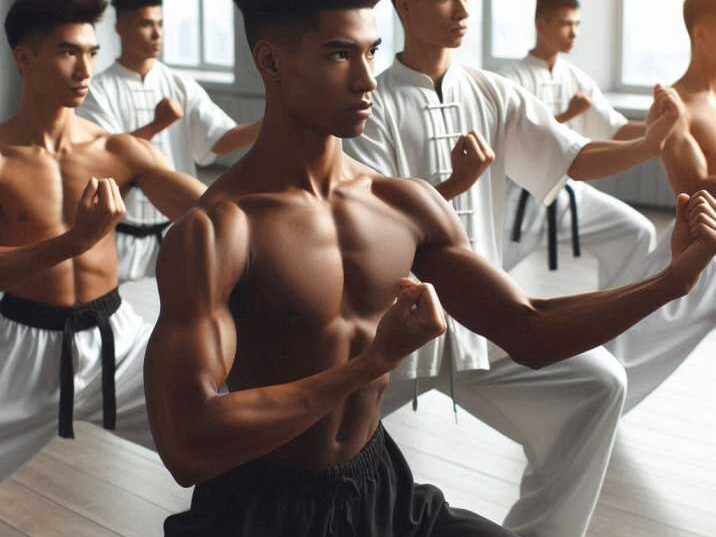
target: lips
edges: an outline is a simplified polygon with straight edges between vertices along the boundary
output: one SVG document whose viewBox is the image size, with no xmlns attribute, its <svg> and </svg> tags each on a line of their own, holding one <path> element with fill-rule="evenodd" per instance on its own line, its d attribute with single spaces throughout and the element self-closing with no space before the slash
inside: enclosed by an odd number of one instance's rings
<svg viewBox="0 0 716 537">
<path fill-rule="evenodd" d="M 367 101 L 363 101 L 357 105 L 350 108 L 350 111 L 361 117 L 367 118 L 370 114 L 372 107 L 372 103 Z"/>
</svg>

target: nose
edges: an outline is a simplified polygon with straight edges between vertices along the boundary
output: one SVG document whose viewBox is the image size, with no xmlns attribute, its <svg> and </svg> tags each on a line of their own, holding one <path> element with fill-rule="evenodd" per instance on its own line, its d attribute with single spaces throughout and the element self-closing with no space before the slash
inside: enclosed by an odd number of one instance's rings
<svg viewBox="0 0 716 537">
<path fill-rule="evenodd" d="M 463 20 L 469 17 L 468 0 L 456 0 L 456 5 L 455 18 L 458 20 Z"/>
<path fill-rule="evenodd" d="M 154 25 L 152 35 L 152 39 L 157 40 L 161 38 L 162 36 L 162 27 L 159 25 Z"/>
<path fill-rule="evenodd" d="M 91 77 L 92 73 L 92 58 L 88 55 L 82 54 L 84 55 L 78 55 L 78 61 L 75 70 L 75 75 L 78 80 L 85 80 Z"/>
<path fill-rule="evenodd" d="M 365 58 L 362 58 L 357 68 L 354 87 L 355 91 L 359 93 L 372 93 L 377 87 L 377 82 L 373 72 L 372 63 Z"/>
</svg>

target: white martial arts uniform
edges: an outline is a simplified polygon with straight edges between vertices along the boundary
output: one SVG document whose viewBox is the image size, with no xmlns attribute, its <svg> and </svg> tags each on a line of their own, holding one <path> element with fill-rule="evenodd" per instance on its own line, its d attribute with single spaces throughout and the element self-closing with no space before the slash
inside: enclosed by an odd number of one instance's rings
<svg viewBox="0 0 716 537">
<path fill-rule="evenodd" d="M 158 61 L 143 80 L 139 74 L 125 67 L 117 61 L 106 70 L 93 78 L 89 95 L 79 110 L 80 115 L 98 124 L 110 133 L 132 132 L 150 123 L 154 118 L 155 107 L 164 98 L 173 98 L 184 108 L 184 117 L 153 138 L 152 142 L 160 148 L 174 169 L 197 177 L 196 163 L 203 166 L 211 164 L 217 156 L 211 149 L 225 133 L 235 127 L 236 123 L 212 101 L 208 94 L 196 81 L 173 70 Z M 154 236 L 139 238 L 117 232 L 117 240 L 120 281 L 134 280 L 155 274 L 156 259 L 160 243 Z M 136 226 L 145 226 L 165 223 L 169 221 L 151 203 L 140 189 L 133 189 L 125 199 L 127 210 L 126 223 Z"/>
<path fill-rule="evenodd" d="M 384 413 L 390 413 L 411 399 L 416 386 L 409 378 L 422 377 L 419 390 L 437 388 L 449 392 L 452 367 L 457 370 L 453 383 L 457 400 L 464 409 L 522 445 L 529 462 L 522 481 L 521 496 L 504 521 L 506 526 L 526 537 L 578 537 L 584 533 L 600 490 L 624 400 L 625 374 L 618 362 L 602 347 L 536 372 L 494 353 L 488 364 L 483 341 L 450 318 L 448 334 L 410 358 L 390 385 L 384 399 Z M 453 64 L 442 81 L 442 102 L 430 78 L 395 61 L 394 65 L 379 76 L 372 114 L 363 137 L 345 141 L 346 152 L 387 176 L 420 177 L 435 184 L 450 176 L 450 151 L 459 135 L 471 130 L 481 132 L 498 157 L 474 187 L 454 201 L 476 250 L 497 266 L 501 266 L 503 231 L 506 215 L 507 173 L 543 203 L 549 203 L 564 185 L 564 174 L 588 140 L 556 122 L 547 108 L 532 95 L 498 75 Z"/>
<path fill-rule="evenodd" d="M 58 434 L 58 419 L 60 392 L 60 358 L 62 351 L 63 332 L 35 328 L 0 315 L 0 481 L 8 477 L 30 459 Z M 146 412 L 143 379 L 143 365 L 146 346 L 152 330 L 125 301 L 109 319 L 114 339 L 116 362 L 115 382 L 117 411 L 116 434 L 154 450 Z M 101 336 L 97 327 L 77 332 L 72 341 L 72 355 L 74 366 L 74 419 L 89 421 L 101 426 L 103 422 Z"/>
<path fill-rule="evenodd" d="M 653 224 L 639 212 L 613 197 L 581 181 L 570 180 L 569 184 L 574 189 L 577 201 L 581 242 L 583 248 L 596 257 L 599 263 L 599 287 L 604 289 L 628 282 L 622 276 L 642 267 L 657 235 Z M 593 80 L 578 68 L 559 55 L 551 72 L 545 60 L 529 54 L 524 58 L 510 64 L 501 73 L 539 98 L 555 115 L 566 111 L 571 98 L 580 90 L 592 100 L 592 107 L 567 123 L 570 128 L 591 139 L 610 139 L 629 121 L 613 108 Z M 503 265 L 506 270 L 510 270 L 544 243 L 546 235 L 546 210 L 532 200 L 528 204 L 522 226 L 523 233 L 520 242 L 511 241 L 512 225 L 523 188 L 510 181 L 508 196 L 508 216 L 505 229 L 505 249 Z M 571 220 L 568 194 L 563 190 L 558 198 L 557 231 L 560 243 L 568 244 L 572 241 Z"/>
</svg>

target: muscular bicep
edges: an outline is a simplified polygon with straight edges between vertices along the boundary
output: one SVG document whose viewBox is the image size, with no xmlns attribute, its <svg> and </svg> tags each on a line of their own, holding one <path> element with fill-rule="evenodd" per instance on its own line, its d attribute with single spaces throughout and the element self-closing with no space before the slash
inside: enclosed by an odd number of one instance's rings
<svg viewBox="0 0 716 537">
<path fill-rule="evenodd" d="M 229 207 L 215 207 L 209 214 L 196 209 L 179 222 L 166 237 L 160 255 L 158 274 L 161 308 L 160 316 L 149 345 L 145 362 L 145 382 L 148 410 L 154 436 L 162 456 L 172 459 L 173 446 L 183 444 L 177 440 L 186 438 L 196 417 L 200 416 L 202 407 L 218 394 L 233 365 L 237 340 L 236 326 L 229 308 L 229 297 L 242 272 L 244 255 L 242 245 L 246 243 L 244 225 L 238 209 Z"/>
<path fill-rule="evenodd" d="M 704 188 L 708 188 L 709 177 L 707 160 L 696 138 L 692 135 L 687 126 L 678 125 L 674 132 L 667 139 L 662 155 L 662 159 L 668 175 L 672 188 L 676 194 L 683 193 L 691 194 Z"/>
</svg>

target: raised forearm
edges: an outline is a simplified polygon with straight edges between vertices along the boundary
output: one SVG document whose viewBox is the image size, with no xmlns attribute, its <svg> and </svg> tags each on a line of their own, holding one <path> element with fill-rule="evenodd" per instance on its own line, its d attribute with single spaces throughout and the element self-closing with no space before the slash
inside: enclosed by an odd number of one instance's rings
<svg viewBox="0 0 716 537">
<path fill-rule="evenodd" d="M 649 146 L 644 138 L 629 141 L 593 141 L 583 148 L 570 167 L 567 173 L 571 178 L 579 180 L 588 180 L 600 178 L 619 173 L 639 164 L 658 154 L 658 149 Z"/>
<path fill-rule="evenodd" d="M 462 180 L 455 172 L 450 177 L 441 183 L 435 186 L 436 189 L 446 201 L 450 201 L 463 193 L 469 189 L 471 185 Z"/>
<path fill-rule="evenodd" d="M 68 231 L 60 236 L 28 246 L 16 247 L 0 247 L 0 290 L 5 291 L 22 284 L 41 273 L 66 260 L 79 255 L 89 248 L 89 243 L 85 247 L 72 231 Z"/>
<path fill-rule="evenodd" d="M 194 206 L 206 190 L 206 186 L 195 178 L 183 173 L 166 170 L 155 170 L 144 174 L 137 179 L 137 184 L 143 191 L 154 205 L 167 217 L 174 220 Z"/>
<path fill-rule="evenodd" d="M 144 126 L 137 129 L 130 134 L 145 140 L 150 141 L 158 134 L 163 131 L 166 127 L 159 125 L 153 121 Z"/>
<path fill-rule="evenodd" d="M 608 342 L 662 306 L 684 294 L 685 290 L 679 288 L 668 270 L 643 282 L 609 291 L 551 300 L 532 300 L 533 311 L 528 315 L 524 334 L 520 334 L 514 346 L 513 359 L 530 368 L 542 368 Z"/>
<path fill-rule="evenodd" d="M 642 137 L 646 135 L 646 124 L 642 121 L 630 121 L 621 128 L 617 132 L 613 137 L 614 140 L 626 141 L 627 140 L 634 140 Z"/>
<path fill-rule="evenodd" d="M 248 146 L 254 143 L 260 130 L 261 122 L 259 122 L 241 124 L 227 131 L 216 143 L 212 148 L 213 152 L 220 155 L 232 153 L 238 150 Z"/>
<path fill-rule="evenodd" d="M 496 269 L 465 247 L 441 249 L 430 255 L 421 255 L 413 269 L 422 280 L 433 282 L 447 312 L 469 329 L 490 339 L 508 352 L 514 360 L 528 367 L 539 368 L 580 353 L 611 340 L 646 316 L 671 300 L 683 294 L 685 290 L 670 270 L 645 282 L 614 290 L 550 300 L 537 300 L 528 298 L 504 272 Z"/>
<path fill-rule="evenodd" d="M 211 396 L 184 409 L 168 409 L 181 417 L 183 432 L 168 439 L 169 449 L 161 450 L 165 462 L 179 483 L 188 486 L 204 481 L 228 471 L 242 464 L 268 454 L 294 439 L 338 407 L 353 392 L 384 373 L 379 371 L 362 356 L 345 364 L 291 383 Z"/>
</svg>

